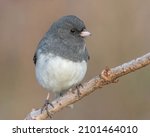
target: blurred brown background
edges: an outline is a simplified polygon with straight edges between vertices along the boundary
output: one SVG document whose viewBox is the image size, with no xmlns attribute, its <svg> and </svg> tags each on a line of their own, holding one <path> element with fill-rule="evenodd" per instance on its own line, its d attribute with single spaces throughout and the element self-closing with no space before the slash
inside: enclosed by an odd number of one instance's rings
<svg viewBox="0 0 150 137">
<path fill-rule="evenodd" d="M 53 22 L 62 16 L 70 14 L 76 15 L 83 19 L 88 29 L 92 34 L 92 36 L 86 39 L 87 46 L 91 57 L 88 68 L 87 74 L 84 80 L 88 80 L 94 76 L 100 73 L 105 66 L 114 67 L 126 62 L 137 57 L 145 54 L 150 51 L 150 0 L 78 0 L 18 0 L 0 0 L 0 119 L 25 119 L 26 114 L 30 112 L 32 108 L 37 108 L 43 105 L 47 93 L 43 88 L 39 86 L 35 78 L 34 65 L 32 60 L 37 44 Z M 54 119 L 150 119 L 150 66 L 149 66 L 119 79 L 119 83 L 107 86 L 76 103 L 74 109 L 65 108 L 54 116 Z"/>
</svg>

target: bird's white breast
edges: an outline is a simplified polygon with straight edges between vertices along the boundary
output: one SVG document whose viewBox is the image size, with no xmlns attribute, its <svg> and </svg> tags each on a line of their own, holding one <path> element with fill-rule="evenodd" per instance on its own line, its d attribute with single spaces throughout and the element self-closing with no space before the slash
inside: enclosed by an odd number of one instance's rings
<svg viewBox="0 0 150 137">
<path fill-rule="evenodd" d="M 58 56 L 55 56 L 55 57 L 51 54 L 47 55 L 41 54 L 38 59 L 37 61 L 36 68 L 36 77 L 38 81 L 42 86 L 50 91 L 55 92 L 60 92 L 65 90 L 76 84 L 80 83 L 84 77 L 87 69 L 87 63 L 86 61 L 78 62 L 73 62 L 71 61 Z"/>
</svg>

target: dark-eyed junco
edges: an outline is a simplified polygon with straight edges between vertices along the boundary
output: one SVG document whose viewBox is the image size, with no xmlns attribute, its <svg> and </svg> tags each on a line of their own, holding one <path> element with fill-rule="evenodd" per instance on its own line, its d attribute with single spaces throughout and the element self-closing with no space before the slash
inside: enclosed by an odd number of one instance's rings
<svg viewBox="0 0 150 137">
<path fill-rule="evenodd" d="M 84 22 L 77 17 L 73 15 L 67 15 L 69 16 L 64 16 L 57 21 L 52 24 L 52 25 L 48 31 L 44 36 L 40 42 L 35 53 L 33 60 L 34 60 L 36 75 L 37 80 L 41 86 L 48 90 L 49 92 L 53 92 L 59 94 L 63 93 L 64 92 L 70 88 L 77 85 L 81 82 L 85 75 L 87 70 L 87 62 L 89 58 L 89 55 L 86 46 L 84 38 L 90 35 L 90 32 L 87 31 Z"/>
</svg>

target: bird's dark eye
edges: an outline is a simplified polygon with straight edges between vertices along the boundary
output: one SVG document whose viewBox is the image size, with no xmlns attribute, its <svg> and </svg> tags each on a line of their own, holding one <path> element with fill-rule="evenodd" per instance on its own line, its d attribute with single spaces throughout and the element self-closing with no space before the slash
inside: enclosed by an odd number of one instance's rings
<svg viewBox="0 0 150 137">
<path fill-rule="evenodd" d="M 71 33 L 75 33 L 76 30 L 74 28 L 70 30 Z"/>
<path fill-rule="evenodd" d="M 81 30 L 81 32 L 85 30 L 87 28 L 83 27 Z"/>
</svg>

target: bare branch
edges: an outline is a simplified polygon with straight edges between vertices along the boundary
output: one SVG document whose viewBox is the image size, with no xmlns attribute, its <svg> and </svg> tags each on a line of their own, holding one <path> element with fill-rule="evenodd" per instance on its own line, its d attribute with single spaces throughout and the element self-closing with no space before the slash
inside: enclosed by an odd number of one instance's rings
<svg viewBox="0 0 150 137">
<path fill-rule="evenodd" d="M 59 111 L 65 107 L 76 102 L 77 101 L 88 95 L 96 90 L 96 89 L 101 88 L 106 85 L 112 83 L 119 81 L 116 79 L 122 76 L 135 71 L 150 64 L 150 53 L 148 53 L 143 56 L 126 63 L 123 64 L 114 68 L 109 69 L 108 67 L 103 70 L 100 75 L 96 76 L 89 81 L 84 83 L 83 86 L 79 87 L 80 92 L 80 96 L 78 96 L 78 92 L 77 89 L 72 90 L 72 91 L 70 90 L 63 95 L 62 97 L 58 98 L 51 102 L 52 103 L 54 107 L 53 108 L 50 104 L 47 111 L 52 115 Z M 47 112 L 46 110 L 41 113 L 41 109 L 37 109 L 36 111 L 35 109 L 27 115 L 26 120 L 30 120 L 34 119 L 39 120 L 47 119 L 48 117 Z"/>
</svg>

